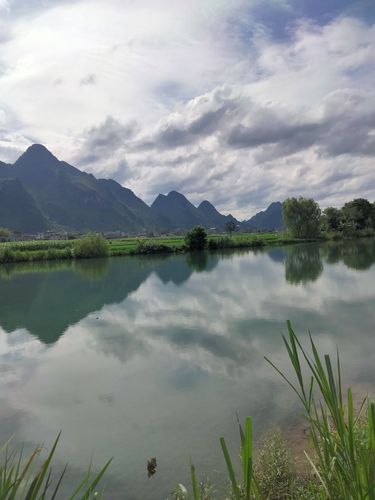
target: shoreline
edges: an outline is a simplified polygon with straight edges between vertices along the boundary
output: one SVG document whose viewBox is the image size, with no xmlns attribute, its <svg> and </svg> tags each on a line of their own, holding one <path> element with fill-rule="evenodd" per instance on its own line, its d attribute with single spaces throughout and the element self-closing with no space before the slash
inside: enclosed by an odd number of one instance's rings
<svg viewBox="0 0 375 500">
<path fill-rule="evenodd" d="M 15 242 L 6 242 L 0 243 L 0 264 L 69 260 L 74 261 L 96 258 L 105 259 L 109 257 L 127 256 L 158 255 L 190 253 L 197 252 L 187 248 L 184 242 L 184 237 L 175 237 L 129 238 L 108 240 L 108 254 L 99 256 L 87 257 L 80 257 L 74 254 L 74 247 L 79 240 L 42 240 Z M 283 233 L 248 233 L 232 235 L 208 236 L 207 245 L 202 251 L 212 252 L 229 249 L 258 249 L 270 247 L 312 243 L 322 243 L 330 241 L 348 241 L 374 237 L 375 233 L 366 232 L 347 237 L 340 235 L 323 235 L 313 238 L 292 238 Z"/>
</svg>

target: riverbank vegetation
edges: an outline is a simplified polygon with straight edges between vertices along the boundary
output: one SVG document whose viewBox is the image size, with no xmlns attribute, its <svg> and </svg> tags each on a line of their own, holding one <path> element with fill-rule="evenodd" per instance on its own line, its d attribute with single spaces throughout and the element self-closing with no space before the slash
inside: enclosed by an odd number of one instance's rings
<svg viewBox="0 0 375 500">
<path fill-rule="evenodd" d="M 191 484 L 187 486 L 179 483 L 170 495 L 176 500 L 206 500 L 222 498 L 233 500 L 267 499 L 272 500 L 291 499 L 332 500 L 336 499 L 351 500 L 375 500 L 375 405 L 366 396 L 359 405 L 354 404 L 355 399 L 350 388 L 344 395 L 339 355 L 334 364 L 329 355 L 321 356 L 310 335 L 310 350 L 306 350 L 288 322 L 288 333 L 283 339 L 294 376 L 291 380 L 270 359 L 265 359 L 280 375 L 299 399 L 306 422 L 309 438 L 304 451 L 304 466 L 295 467 L 287 444 L 279 432 L 269 432 L 256 450 L 254 446 L 254 435 L 251 418 L 247 417 L 243 426 L 238 419 L 240 451 L 239 461 L 230 454 L 225 438 L 221 437 L 219 441 L 227 474 L 228 492 L 218 493 L 215 486 L 207 480 L 199 481 L 199 473 L 194 464 L 190 465 Z M 66 472 L 66 468 L 52 481 L 51 467 L 58 441 L 58 437 L 46 459 L 37 463 L 43 447 L 37 447 L 26 460 L 17 450 L 9 451 L 9 446 L 3 447 L 0 465 L 0 500 L 12 498 L 33 499 L 54 499 L 59 491 Z M 70 498 L 88 499 L 101 497 L 99 482 L 109 466 L 110 461 L 95 475 L 87 474 Z"/>
<path fill-rule="evenodd" d="M 192 250 L 192 248 L 185 238 L 180 236 L 158 237 L 126 238 L 106 240 L 101 236 L 90 234 L 81 239 L 73 240 L 36 240 L 32 241 L 0 243 L 0 263 L 30 262 L 90 258 L 112 256 L 141 255 L 181 253 Z M 235 233 L 231 236 L 226 234 L 218 235 L 207 235 L 204 249 L 211 251 L 226 249 L 256 249 L 271 246 L 277 246 L 329 240 L 338 240 L 345 237 L 337 233 L 321 233 L 318 237 L 297 238 L 285 232 L 257 233 Z M 375 235 L 373 230 L 356 231 L 355 238 L 370 237 Z"/>
<path fill-rule="evenodd" d="M 313 499 L 374 500 L 375 493 L 375 404 L 365 397 L 356 410 L 352 391 L 349 387 L 345 398 L 341 373 L 340 359 L 338 353 L 335 367 L 329 355 L 321 356 L 313 340 L 310 335 L 310 352 L 306 351 L 288 321 L 288 334 L 283 339 L 295 377 L 291 381 L 269 358 L 265 359 L 279 374 L 294 392 L 300 401 L 307 424 L 309 436 L 309 442 L 304 453 L 307 468 L 305 474 L 295 473 L 288 448 L 278 433 L 270 435 L 256 453 L 254 453 L 252 423 L 248 416 L 243 428 L 239 422 L 240 446 L 240 474 L 238 477 L 233 459 L 230 455 L 224 438 L 219 438 L 227 471 L 230 488 L 229 498 L 237 500 L 264 499 Z M 212 492 L 206 495 L 204 483 L 199 489 L 195 467 L 191 465 L 191 496 L 183 485 L 178 485 L 173 497 L 179 500 L 205 500 L 217 498 Z"/>
<path fill-rule="evenodd" d="M 321 236 L 327 238 L 354 238 L 358 236 L 370 235 L 374 235 L 375 231 L 375 203 L 371 203 L 366 199 L 361 198 L 355 199 L 345 204 L 342 208 L 328 207 L 322 212 L 316 200 L 300 197 L 298 198 L 289 198 L 282 203 L 283 218 L 286 229 L 290 235 L 299 238 L 312 238 Z"/>
</svg>

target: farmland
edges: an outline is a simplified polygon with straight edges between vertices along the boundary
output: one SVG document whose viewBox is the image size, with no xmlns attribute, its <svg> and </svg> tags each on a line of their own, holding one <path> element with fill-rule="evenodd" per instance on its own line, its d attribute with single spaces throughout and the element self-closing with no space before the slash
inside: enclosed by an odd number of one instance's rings
<svg viewBox="0 0 375 500">
<path fill-rule="evenodd" d="M 40 240 L 0 243 L 0 263 L 15 262 L 26 262 L 73 259 L 77 257 L 75 250 L 81 240 Z M 108 240 L 108 256 L 114 256 L 135 255 L 165 253 L 176 253 L 186 251 L 184 236 L 164 236 L 162 237 L 130 237 Z M 230 236 L 226 234 L 208 236 L 208 250 L 214 250 L 226 248 L 255 248 L 269 245 L 295 243 L 301 241 L 290 237 L 281 232 L 271 233 L 243 233 Z"/>
</svg>

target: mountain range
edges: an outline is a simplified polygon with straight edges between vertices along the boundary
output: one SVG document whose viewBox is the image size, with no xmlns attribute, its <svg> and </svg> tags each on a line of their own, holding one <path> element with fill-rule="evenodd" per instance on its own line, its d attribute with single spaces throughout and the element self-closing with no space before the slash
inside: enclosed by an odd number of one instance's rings
<svg viewBox="0 0 375 500">
<path fill-rule="evenodd" d="M 245 228 L 277 228 L 281 226 L 281 203 L 274 203 L 265 211 L 240 224 L 233 216 L 220 214 L 212 204 L 205 199 L 197 208 L 182 194 L 172 190 L 168 195 L 159 194 L 150 207 L 129 189 L 110 179 L 98 179 L 58 159 L 42 145 L 34 144 L 27 149 L 13 165 L 0 162 L 0 226 L 24 233 L 35 233 L 50 230 L 62 231 L 67 230 L 82 232 L 93 230 L 98 231 L 120 231 L 134 234 L 149 230 L 166 231 L 185 230 L 199 224 L 207 228 L 224 229 L 226 223 L 230 221 Z"/>
</svg>

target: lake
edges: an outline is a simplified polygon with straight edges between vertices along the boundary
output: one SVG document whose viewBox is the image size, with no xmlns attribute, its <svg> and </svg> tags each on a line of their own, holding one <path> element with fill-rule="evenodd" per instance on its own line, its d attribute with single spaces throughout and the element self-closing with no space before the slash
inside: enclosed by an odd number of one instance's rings
<svg viewBox="0 0 375 500">
<path fill-rule="evenodd" d="M 79 476 L 92 458 L 98 467 L 111 457 L 115 458 L 107 475 L 107 498 L 137 500 L 166 498 L 178 481 L 188 483 L 189 459 L 193 460 L 202 478 L 209 473 L 211 481 L 221 484 L 224 465 L 218 441 L 223 434 L 236 457 L 239 443 L 236 416 L 252 416 L 256 435 L 260 437 L 266 429 L 277 425 L 291 436 L 301 421 L 301 409 L 290 389 L 264 360 L 266 355 L 289 373 L 281 336 L 288 318 L 304 343 L 310 330 L 322 351 L 334 354 L 337 346 L 340 350 L 344 380 L 360 393 L 373 390 L 375 379 L 374 327 L 375 323 L 375 240 L 364 240 L 290 246 L 263 250 L 150 257 L 128 257 L 105 260 L 6 266 L 0 267 L 0 439 L 3 444 L 12 434 L 14 443 L 25 443 L 26 450 L 43 441 L 50 446 L 59 430 L 63 431 L 57 457 L 59 463 L 69 462 L 70 481 Z M 146 470 L 147 459 L 155 456 L 158 463 L 156 475 L 149 479 Z"/>
</svg>

